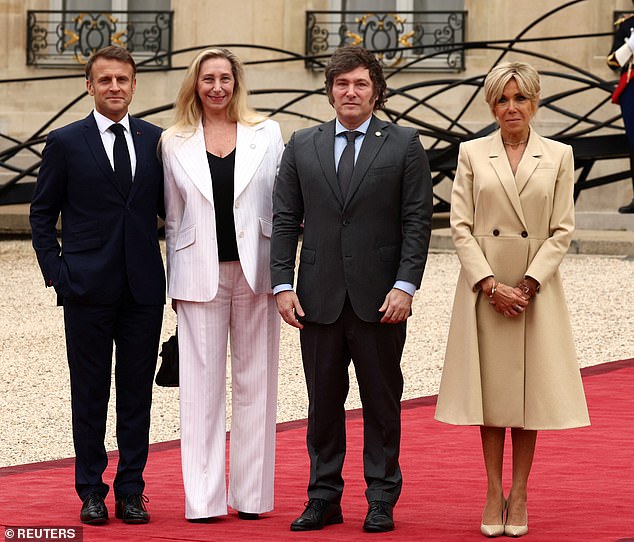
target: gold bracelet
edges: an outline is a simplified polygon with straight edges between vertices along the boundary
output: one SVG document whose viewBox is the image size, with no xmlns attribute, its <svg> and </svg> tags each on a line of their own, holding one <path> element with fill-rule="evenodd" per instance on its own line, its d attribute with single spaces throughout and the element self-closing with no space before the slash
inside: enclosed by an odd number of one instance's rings
<svg viewBox="0 0 634 542">
<path fill-rule="evenodd" d="M 537 290 L 537 288 L 533 288 L 532 284 L 525 278 L 524 278 L 518 283 L 518 287 L 529 299 L 534 296 Z"/>
</svg>

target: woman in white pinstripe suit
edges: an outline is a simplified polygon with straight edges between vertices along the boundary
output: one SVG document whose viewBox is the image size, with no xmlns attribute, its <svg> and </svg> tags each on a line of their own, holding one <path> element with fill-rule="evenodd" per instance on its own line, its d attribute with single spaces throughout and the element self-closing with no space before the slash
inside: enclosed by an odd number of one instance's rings
<svg viewBox="0 0 634 542">
<path fill-rule="evenodd" d="M 168 293 L 177 312 L 179 338 L 182 466 L 186 498 L 185 518 L 195 522 L 227 514 L 227 504 L 237 511 L 240 519 L 254 519 L 273 508 L 275 434 L 280 321 L 270 286 L 269 256 L 272 210 L 272 189 L 284 144 L 278 123 L 260 116 L 247 107 L 244 71 L 239 59 L 227 49 L 216 48 L 201 52 L 191 64 L 180 89 L 175 106 L 176 123 L 164 133 L 162 140 L 165 186 Z M 225 482 L 225 387 L 228 336 L 231 350 L 232 402 L 229 492 Z"/>
</svg>

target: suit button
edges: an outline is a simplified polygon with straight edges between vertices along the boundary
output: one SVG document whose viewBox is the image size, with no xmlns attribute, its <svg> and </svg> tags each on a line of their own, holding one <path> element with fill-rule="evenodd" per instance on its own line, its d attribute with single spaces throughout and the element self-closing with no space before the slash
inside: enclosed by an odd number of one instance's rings
<svg viewBox="0 0 634 542">
<path fill-rule="evenodd" d="M 350 223 L 350 221 L 348 220 L 344 220 L 343 223 L 344 226 L 348 226 Z"/>
<path fill-rule="evenodd" d="M 494 236 L 499 236 L 500 233 L 498 229 L 494 229 L 492 233 L 493 233 Z"/>
<path fill-rule="evenodd" d="M 235 208 L 239 208 L 240 206 L 240 204 L 237 200 L 235 203 Z"/>
<path fill-rule="evenodd" d="M 528 237 L 528 233 L 526 231 L 522 231 L 521 234 L 522 237 L 524 238 Z"/>
<path fill-rule="evenodd" d="M 244 233 L 245 232 L 241 231 L 238 236 L 239 238 L 243 238 L 244 237 Z"/>
</svg>

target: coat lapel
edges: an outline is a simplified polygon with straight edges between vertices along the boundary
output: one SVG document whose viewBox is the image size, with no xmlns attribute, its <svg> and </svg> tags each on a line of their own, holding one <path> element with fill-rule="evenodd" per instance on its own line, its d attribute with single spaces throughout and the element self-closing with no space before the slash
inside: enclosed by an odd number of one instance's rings
<svg viewBox="0 0 634 542">
<path fill-rule="evenodd" d="M 343 207 L 343 199 L 336 173 L 334 154 L 335 120 L 333 120 L 320 126 L 315 134 L 314 141 L 316 154 L 325 178 L 333 193 Z"/>
<path fill-rule="evenodd" d="M 543 154 L 540 141 L 533 129 L 531 131 L 524 154 L 518 166 L 515 178 L 518 192 L 520 195 L 538 165 Z"/>
<path fill-rule="evenodd" d="M 516 181 L 510 166 L 499 131 L 498 131 L 491 137 L 491 144 L 489 152 L 489 160 L 499 179 L 510 201 L 513 208 L 523 225 L 526 226 Z"/>
<path fill-rule="evenodd" d="M 115 187 L 118 192 L 124 197 L 125 196 L 117 180 L 105 150 L 97 124 L 92 113 L 84 119 L 83 130 L 84 137 L 89 148 L 97 165 L 101 170 L 104 175 Z"/>
<path fill-rule="evenodd" d="M 367 171 L 383 144 L 387 139 L 389 134 L 385 127 L 390 124 L 385 121 L 380 121 L 377 117 L 373 116 L 365 136 L 358 156 L 354 168 L 346 200 L 346 203 L 350 201 L 357 191 L 364 178 Z"/>
<path fill-rule="evenodd" d="M 213 205 L 213 195 L 211 175 L 207 158 L 202 124 L 201 123 L 193 134 L 187 133 L 178 133 L 173 136 L 182 139 L 181 145 L 175 145 L 174 151 L 176 158 L 193 183 L 207 200 Z"/>
<path fill-rule="evenodd" d="M 237 198 L 248 185 L 256 172 L 266 152 L 268 145 L 267 139 L 261 136 L 263 127 L 262 125 L 254 126 L 249 126 L 238 123 L 237 130 L 236 148 L 234 178 L 234 198 Z"/>
<path fill-rule="evenodd" d="M 133 182 L 130 191 L 130 197 L 138 190 L 139 184 L 144 179 L 144 167 L 148 162 L 149 154 L 152 150 L 147 148 L 145 143 L 146 141 L 143 136 L 143 132 L 140 125 L 134 117 L 130 116 L 129 119 L 130 125 L 130 129 L 134 144 L 134 150 L 136 157 L 136 165 Z M 157 150 L 153 149 L 156 154 Z"/>
</svg>

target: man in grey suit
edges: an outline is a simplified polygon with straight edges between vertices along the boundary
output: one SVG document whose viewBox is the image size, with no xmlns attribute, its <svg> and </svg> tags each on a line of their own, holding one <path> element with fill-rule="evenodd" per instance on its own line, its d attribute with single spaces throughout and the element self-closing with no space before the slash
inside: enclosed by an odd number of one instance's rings
<svg viewBox="0 0 634 542">
<path fill-rule="evenodd" d="M 291 531 L 314 530 L 343 521 L 340 503 L 344 485 L 342 470 L 346 447 L 344 403 L 349 389 L 348 366 L 353 360 L 363 406 L 364 426 L 364 475 L 369 506 L 363 529 L 370 532 L 391 531 L 394 527 L 392 510 L 401 492 L 402 480 L 399 464 L 400 434 L 400 405 L 403 383 L 400 361 L 406 336 L 406 321 L 411 313 L 412 298 L 422 279 L 430 236 L 432 208 L 432 185 L 428 161 L 416 131 L 380 120 L 372 114 L 385 103 L 386 83 L 376 56 L 361 47 L 345 47 L 335 51 L 326 69 L 326 93 L 337 114 L 334 120 L 293 134 L 284 152 L 274 192 L 274 210 L 271 246 L 271 277 L 279 311 L 285 321 L 299 330 L 309 402 L 307 443 L 310 460 L 309 500 L 303 513 L 291 524 Z M 300 224 L 304 224 L 296 293 L 292 289 Z"/>
</svg>

